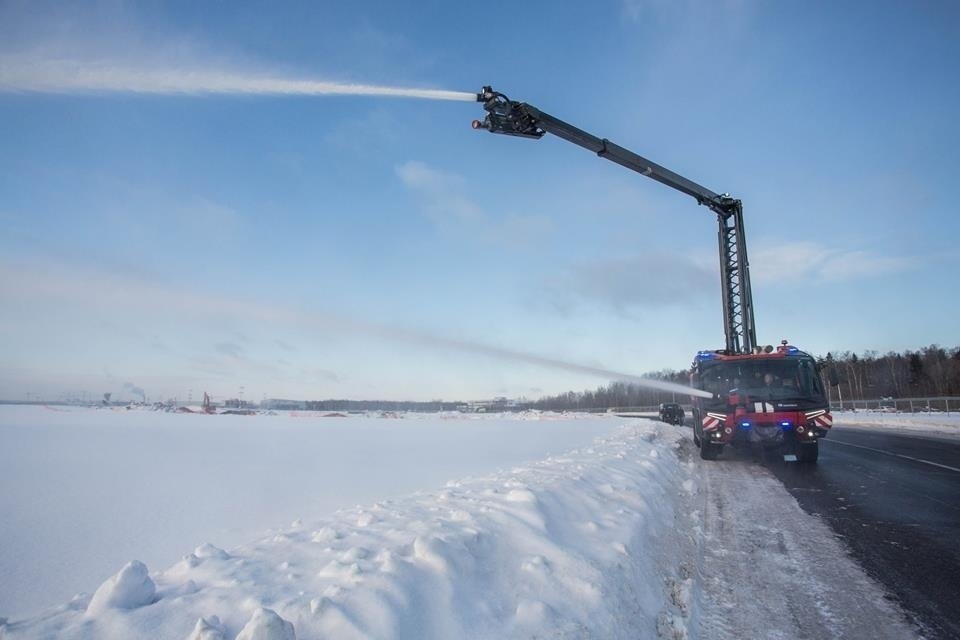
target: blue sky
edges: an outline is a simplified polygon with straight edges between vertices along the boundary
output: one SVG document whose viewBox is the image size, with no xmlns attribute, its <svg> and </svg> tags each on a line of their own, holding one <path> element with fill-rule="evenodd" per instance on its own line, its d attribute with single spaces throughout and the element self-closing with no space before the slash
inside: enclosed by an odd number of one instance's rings
<svg viewBox="0 0 960 640">
<path fill-rule="evenodd" d="M 487 346 L 633 373 L 687 366 L 695 350 L 723 345 L 715 220 L 691 199 L 557 139 L 518 140 L 470 130 L 483 109 L 467 102 L 347 96 L 151 95 L 117 92 L 21 90 L 8 81 L 64 61 L 77 68 L 318 80 L 476 92 L 486 84 L 638 152 L 702 184 L 744 200 L 759 339 L 772 344 L 784 337 L 810 351 L 916 348 L 931 343 L 957 345 L 958 218 L 953 193 L 958 172 L 960 11 L 954 2 L 798 3 L 632 0 L 565 7 L 556 3 L 295 3 L 82 3 L 4 2 L 0 9 L 0 175 L 0 398 L 114 392 L 138 385 L 151 397 L 217 396 L 324 398 L 472 399 L 500 395 L 531 397 L 604 383 L 603 379 L 482 353 Z"/>
</svg>

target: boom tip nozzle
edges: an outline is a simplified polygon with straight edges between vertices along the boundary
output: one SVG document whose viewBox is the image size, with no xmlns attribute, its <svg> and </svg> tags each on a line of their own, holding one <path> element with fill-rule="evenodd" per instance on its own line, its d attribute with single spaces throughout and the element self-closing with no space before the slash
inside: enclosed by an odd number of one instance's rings
<svg viewBox="0 0 960 640">
<path fill-rule="evenodd" d="M 481 91 L 477 95 L 477 102 L 486 102 L 493 98 L 497 94 L 493 90 L 491 86 L 483 86 Z"/>
</svg>

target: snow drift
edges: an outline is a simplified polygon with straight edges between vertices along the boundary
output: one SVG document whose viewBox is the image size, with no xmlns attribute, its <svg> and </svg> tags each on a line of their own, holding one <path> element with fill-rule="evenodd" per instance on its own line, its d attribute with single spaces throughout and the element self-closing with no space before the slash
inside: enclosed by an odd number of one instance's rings
<svg viewBox="0 0 960 640">
<path fill-rule="evenodd" d="M 131 561 L 120 572 L 103 583 L 94 594 L 86 610 L 88 614 L 96 616 L 112 608 L 117 609 L 133 609 L 153 603 L 155 594 L 155 583 L 150 579 L 146 566 L 138 561 Z"/>
<path fill-rule="evenodd" d="M 82 596 L 37 618 L 5 624 L 6 638 L 245 638 L 423 638 L 592 637 L 619 638 L 685 636 L 690 609 L 689 576 L 678 571 L 681 536 L 673 535 L 675 492 L 684 490 L 677 450 L 683 436 L 680 430 L 646 422 L 617 428 L 591 446 L 489 476 L 448 483 L 442 490 L 340 511 L 331 519 L 295 523 L 254 543 L 226 551 L 206 543 L 169 568 L 149 575 L 140 563 L 132 562 L 90 596 Z"/>
</svg>

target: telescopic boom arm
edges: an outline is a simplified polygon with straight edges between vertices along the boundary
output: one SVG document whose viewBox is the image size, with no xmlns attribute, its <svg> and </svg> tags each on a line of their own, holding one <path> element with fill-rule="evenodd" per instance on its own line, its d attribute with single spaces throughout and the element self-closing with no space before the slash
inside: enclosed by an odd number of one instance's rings
<svg viewBox="0 0 960 640">
<path fill-rule="evenodd" d="M 514 136 L 538 139 L 549 133 L 587 149 L 606 159 L 651 178 L 696 199 L 698 204 L 706 206 L 716 213 L 719 225 L 718 241 L 719 245 L 726 343 L 726 349 L 731 353 L 750 352 L 756 344 L 752 298 L 745 238 L 743 228 L 742 202 L 725 194 L 718 194 L 604 138 L 599 138 L 552 116 L 528 104 L 514 101 L 486 86 L 476 97 L 488 113 L 483 121 L 473 120 L 473 128 Z"/>
</svg>

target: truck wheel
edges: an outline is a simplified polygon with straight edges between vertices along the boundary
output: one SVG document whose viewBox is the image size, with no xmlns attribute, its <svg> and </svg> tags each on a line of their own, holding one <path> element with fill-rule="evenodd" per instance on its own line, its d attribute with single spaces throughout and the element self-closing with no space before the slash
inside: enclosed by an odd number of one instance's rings
<svg viewBox="0 0 960 640">
<path fill-rule="evenodd" d="M 798 462 L 805 463 L 816 463 L 818 459 L 819 447 L 817 442 L 805 443 L 799 445 L 797 455 Z"/>
<path fill-rule="evenodd" d="M 705 460 L 715 460 L 718 456 L 722 448 L 722 445 L 717 445 L 710 443 L 705 437 L 700 440 L 700 457 Z"/>
</svg>

